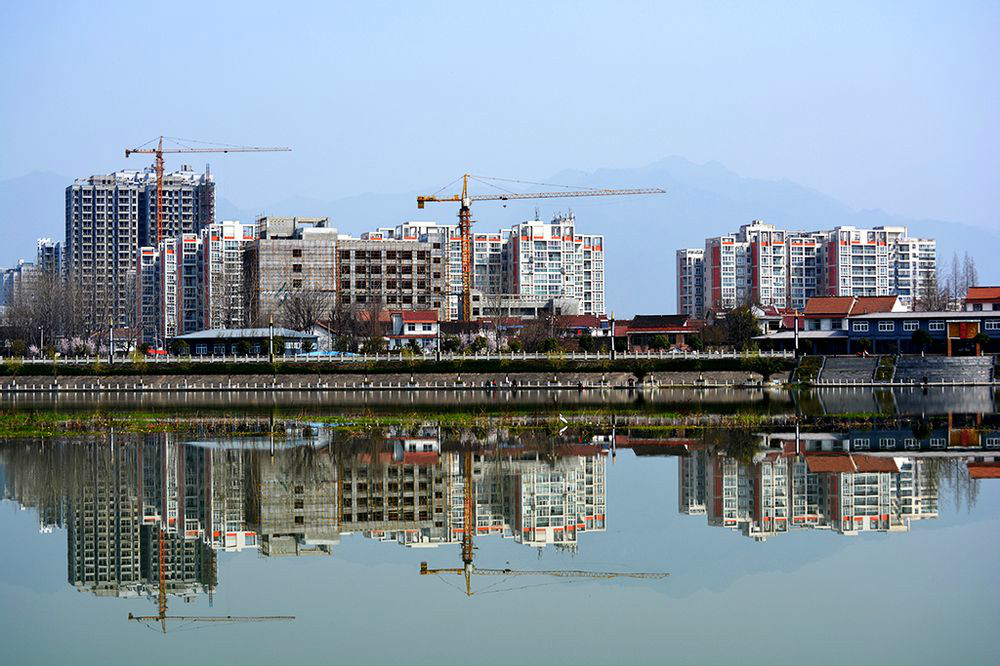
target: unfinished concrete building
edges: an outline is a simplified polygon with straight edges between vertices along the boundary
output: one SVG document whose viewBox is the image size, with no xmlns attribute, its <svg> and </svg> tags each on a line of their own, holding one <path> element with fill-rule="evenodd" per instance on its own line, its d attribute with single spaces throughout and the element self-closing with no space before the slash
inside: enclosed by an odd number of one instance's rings
<svg viewBox="0 0 1000 666">
<path fill-rule="evenodd" d="M 331 310 L 335 304 L 336 292 L 336 255 L 337 229 L 330 227 L 327 218 L 269 217 L 259 217 L 256 222 L 259 239 L 246 249 L 243 260 L 247 323 L 254 326 L 265 326 L 273 318 L 275 322 L 284 322 L 290 304 L 296 301 L 304 302 L 319 313 Z"/>
<path fill-rule="evenodd" d="M 423 241 L 403 240 L 367 240 L 341 237 L 337 242 L 338 271 L 337 298 L 341 305 L 359 310 L 383 309 L 419 310 L 436 309 L 440 316 L 446 316 L 447 305 L 444 292 L 444 281 L 440 266 L 433 263 L 431 243 Z"/>
</svg>

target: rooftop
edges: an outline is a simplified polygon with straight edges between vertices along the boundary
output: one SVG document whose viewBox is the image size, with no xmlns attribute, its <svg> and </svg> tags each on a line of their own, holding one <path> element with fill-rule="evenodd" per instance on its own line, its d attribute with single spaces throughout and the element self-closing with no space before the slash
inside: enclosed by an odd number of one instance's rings
<svg viewBox="0 0 1000 666">
<path fill-rule="evenodd" d="M 969 287 L 965 299 L 966 302 L 979 301 L 991 301 L 1000 300 L 1000 286 L 978 286 L 974 287 Z"/>
<path fill-rule="evenodd" d="M 269 337 L 271 329 L 263 327 L 261 328 L 250 328 L 228 329 L 222 328 L 205 330 L 178 336 L 173 339 L 180 340 L 230 339 L 241 339 L 264 338 Z M 315 338 L 315 334 L 301 332 L 285 328 L 274 327 L 273 332 L 274 337 L 295 338 Z"/>
</svg>

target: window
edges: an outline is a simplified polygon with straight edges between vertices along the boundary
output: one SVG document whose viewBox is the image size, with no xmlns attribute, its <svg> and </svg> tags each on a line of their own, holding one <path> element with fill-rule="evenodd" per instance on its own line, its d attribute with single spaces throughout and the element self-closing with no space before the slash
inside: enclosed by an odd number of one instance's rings
<svg viewBox="0 0 1000 666">
<path fill-rule="evenodd" d="M 1000 319 L 987 319 L 984 323 L 984 330 L 1000 330 Z"/>
<path fill-rule="evenodd" d="M 919 326 L 919 322 L 915 321 L 904 321 L 903 326 L 903 331 L 910 332 L 918 330 Z"/>
<path fill-rule="evenodd" d="M 891 332 L 895 330 L 895 321 L 879 321 L 879 326 L 878 328 L 879 332 Z"/>
<path fill-rule="evenodd" d="M 302 265 L 300 264 L 293 264 L 292 269 L 294 273 L 301 273 L 302 271 Z"/>
<path fill-rule="evenodd" d="M 204 355 L 208 353 L 208 349 L 207 344 L 198 344 L 195 348 L 196 354 L 200 355 Z"/>
<path fill-rule="evenodd" d="M 300 289 L 302 286 L 302 280 L 300 279 L 293 279 L 292 283 L 292 287 L 295 289 Z"/>
<path fill-rule="evenodd" d="M 302 250 L 299 248 L 297 248 L 292 250 L 292 256 L 295 257 L 301 257 L 302 255 Z"/>
<path fill-rule="evenodd" d="M 868 321 L 856 321 L 852 323 L 852 331 L 857 332 L 868 332 Z"/>
<path fill-rule="evenodd" d="M 939 332 L 945 330 L 945 325 L 943 321 L 931 321 L 928 325 L 928 330 L 932 332 Z"/>
<path fill-rule="evenodd" d="M 977 304 L 973 304 L 973 311 L 982 311 L 984 306 L 980 303 L 975 303 Z"/>
</svg>

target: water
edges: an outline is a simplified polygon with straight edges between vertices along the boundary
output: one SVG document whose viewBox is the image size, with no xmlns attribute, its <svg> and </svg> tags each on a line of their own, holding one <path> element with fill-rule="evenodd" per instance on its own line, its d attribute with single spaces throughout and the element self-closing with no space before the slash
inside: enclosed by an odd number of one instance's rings
<svg viewBox="0 0 1000 666">
<path fill-rule="evenodd" d="M 971 479 L 966 462 L 1000 457 L 1000 435 L 990 414 L 939 419 L 920 429 L 907 425 L 825 432 L 668 432 L 637 428 L 513 432 L 502 428 L 450 429 L 429 421 L 411 427 L 347 432 L 310 426 L 270 436 L 219 438 L 156 433 L 9 441 L 0 445 L 0 528 L 5 536 L 0 556 L 0 617 L 3 663 L 511 663 L 995 663 L 998 655 L 992 636 L 1000 608 L 996 561 L 1000 481 Z M 471 574 L 468 597 L 463 574 L 420 575 L 421 566 L 461 569 L 468 462 L 476 520 L 474 568 L 671 574 L 663 579 L 607 579 Z M 212 623 L 167 619 L 165 636 L 158 620 L 128 621 L 129 614 L 156 617 L 162 532 L 167 616 L 296 616 L 292 621 Z"/>
</svg>

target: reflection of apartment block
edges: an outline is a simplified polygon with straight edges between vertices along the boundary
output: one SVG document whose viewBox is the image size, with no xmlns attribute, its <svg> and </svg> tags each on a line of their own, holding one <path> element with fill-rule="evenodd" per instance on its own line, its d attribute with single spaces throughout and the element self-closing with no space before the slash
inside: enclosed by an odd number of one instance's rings
<svg viewBox="0 0 1000 666">
<path fill-rule="evenodd" d="M 557 459 L 552 465 L 539 461 L 529 463 L 521 462 L 515 463 L 514 471 L 510 478 L 512 500 L 510 525 L 516 540 L 522 543 L 538 546 L 553 544 L 575 547 L 579 532 L 605 530 L 606 498 L 606 462 L 603 456 L 575 456 Z"/>
<path fill-rule="evenodd" d="M 378 465 L 359 462 L 343 467 L 341 481 L 343 486 L 341 532 L 366 532 L 369 536 L 409 544 L 442 542 L 448 539 L 447 522 L 447 466 L 440 464 L 438 454 L 434 451 L 407 453 L 402 462 L 392 462 L 387 459 Z"/>
<path fill-rule="evenodd" d="M 254 455 L 252 465 L 247 520 L 259 536 L 261 553 L 269 556 L 332 553 L 332 546 L 339 542 L 338 487 L 335 468 L 331 459 L 309 448 L 291 450 L 273 458 L 263 455 Z"/>
<path fill-rule="evenodd" d="M 708 455 L 705 450 L 696 450 L 691 452 L 689 456 L 678 457 L 679 468 L 678 479 L 678 505 L 680 513 L 691 515 L 704 515 L 706 511 L 707 492 L 706 483 L 706 467 Z"/>
<path fill-rule="evenodd" d="M 84 455 L 75 460 L 66 521 L 68 549 L 67 560 L 68 580 L 71 585 L 99 596 L 137 596 L 141 579 L 140 522 L 135 453 L 134 449 L 119 448 L 113 457 L 111 450 L 80 444 L 88 447 Z"/>
<path fill-rule="evenodd" d="M 210 591 L 215 588 L 217 580 L 217 565 L 215 553 L 202 539 L 164 530 L 161 535 L 161 527 L 159 523 L 144 525 L 141 530 L 142 552 L 141 572 L 149 595 L 156 595 L 160 576 L 160 565 L 159 552 L 161 536 L 164 553 L 164 575 L 166 593 L 185 598 Z"/>
<path fill-rule="evenodd" d="M 816 438 L 798 451 L 791 439 L 782 451 L 769 450 L 752 465 L 741 463 L 720 453 L 712 453 L 704 469 L 709 497 L 707 514 L 710 524 L 728 527 L 760 540 L 793 528 L 824 528 L 851 535 L 864 531 L 892 531 L 908 529 L 910 520 L 937 517 L 938 492 L 923 461 L 907 458 L 882 457 L 830 449 L 844 443 Z M 691 473 L 685 460 L 680 466 L 682 486 L 692 484 L 684 479 Z"/>
<path fill-rule="evenodd" d="M 256 532 L 248 529 L 246 521 L 246 491 L 247 457 L 244 451 L 222 449 L 205 452 L 211 461 L 206 478 L 206 492 L 209 498 L 206 504 L 206 541 L 215 549 L 222 549 L 228 551 L 237 551 L 258 546 Z"/>
</svg>

